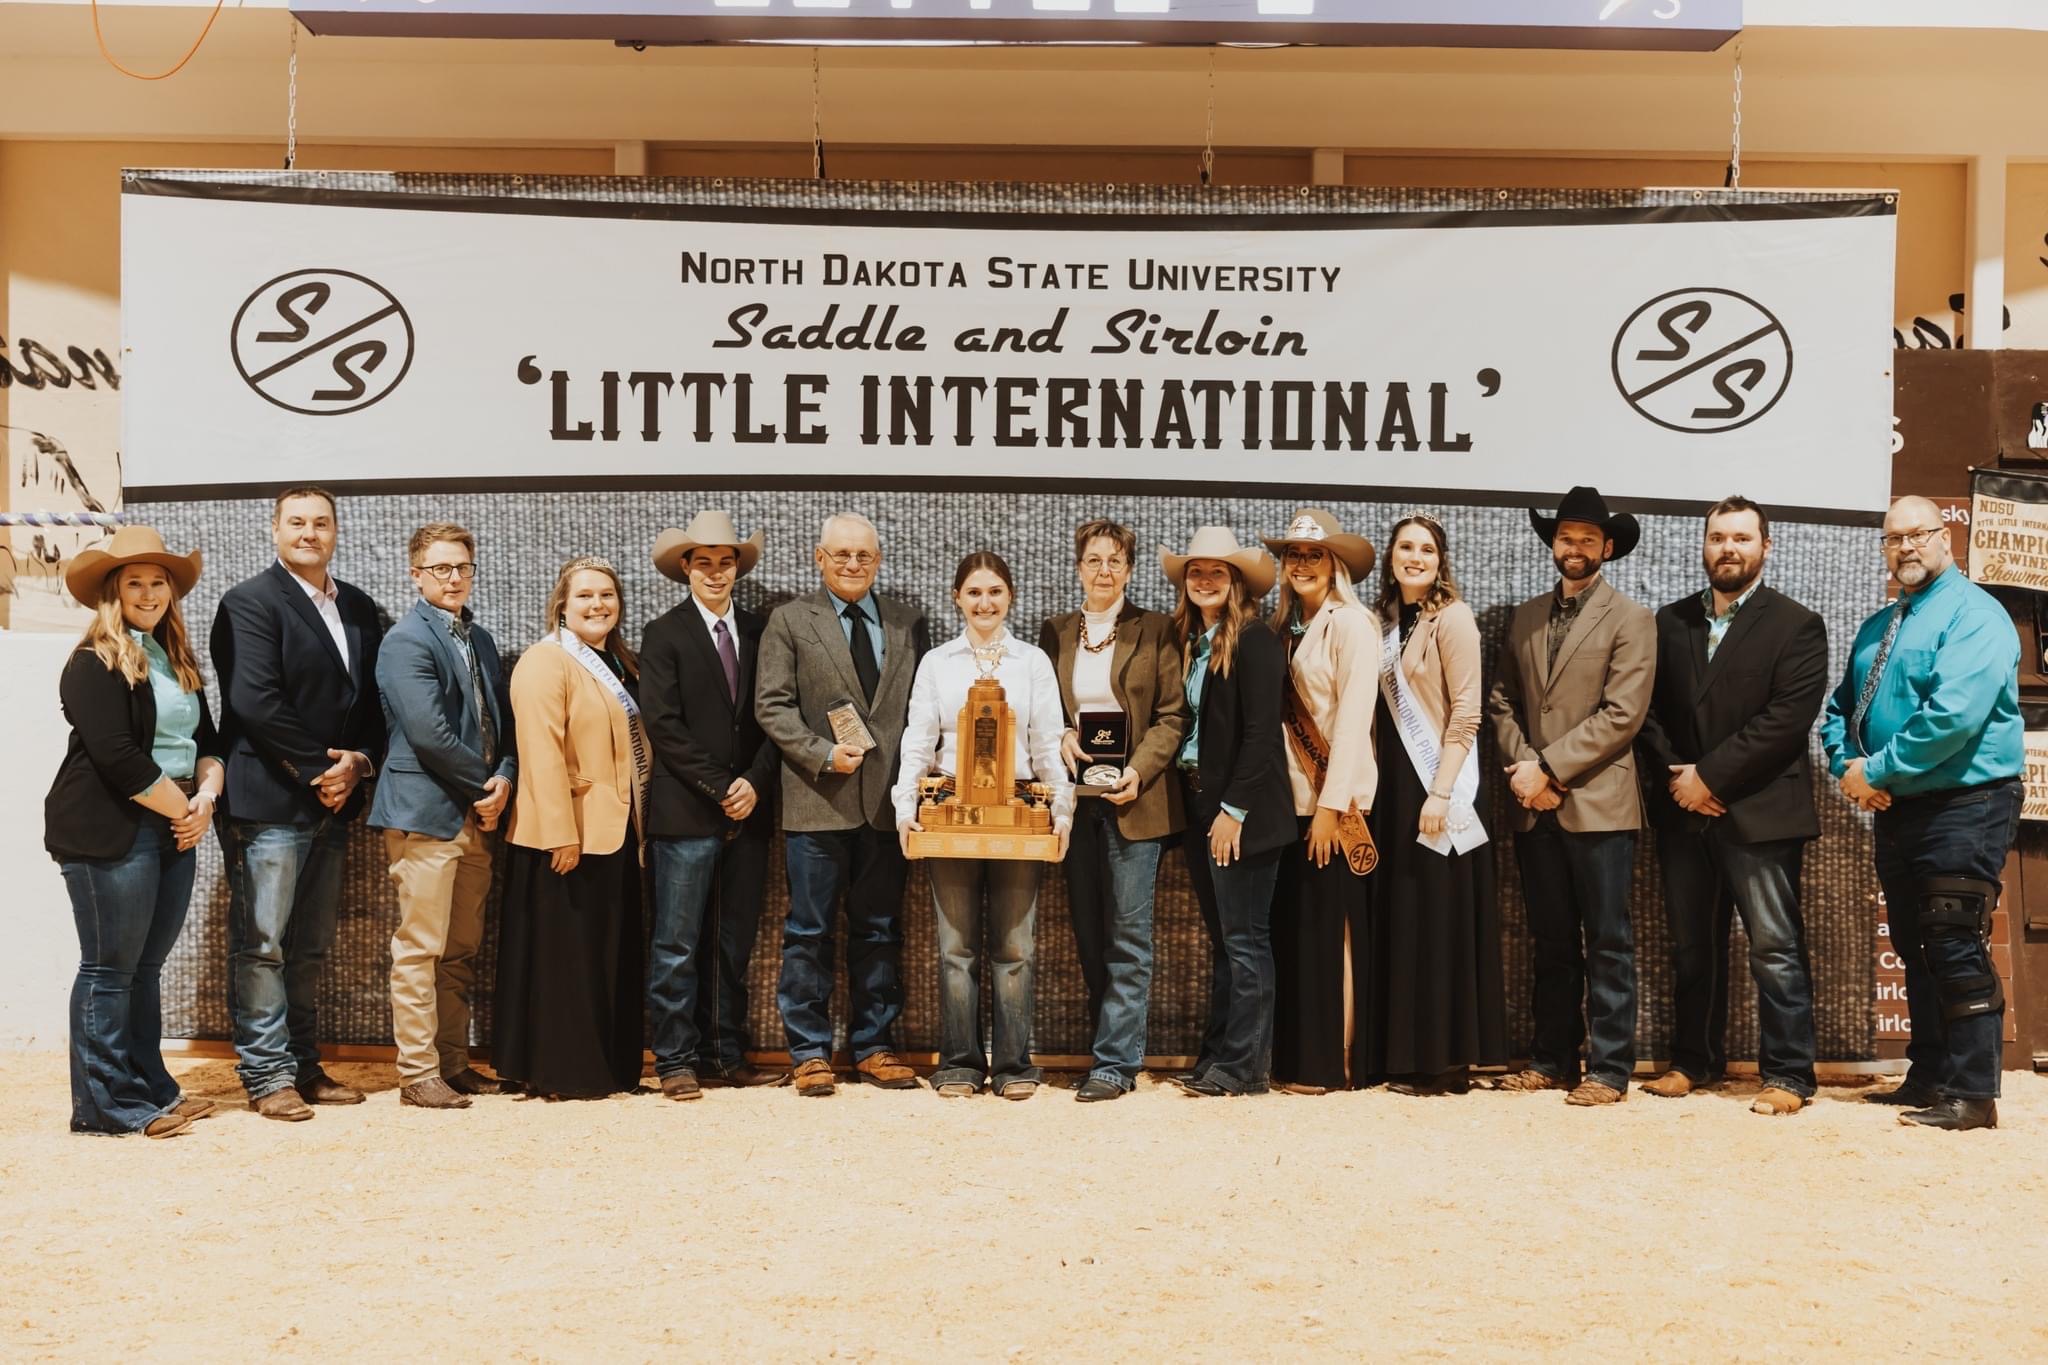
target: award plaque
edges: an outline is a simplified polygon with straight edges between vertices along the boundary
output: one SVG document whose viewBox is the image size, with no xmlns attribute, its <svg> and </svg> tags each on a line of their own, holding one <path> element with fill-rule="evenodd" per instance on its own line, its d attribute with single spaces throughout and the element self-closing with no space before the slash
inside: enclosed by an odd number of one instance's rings
<svg viewBox="0 0 2048 1365">
<path fill-rule="evenodd" d="M 1080 711 L 1076 718 L 1076 730 L 1084 757 L 1077 789 L 1077 795 L 1103 795 L 1120 779 L 1128 757 L 1128 717 L 1121 711 Z"/>
<path fill-rule="evenodd" d="M 1059 856 L 1059 839 L 1052 827 L 1052 788 L 1043 784 L 1015 780 L 1015 717 L 993 672 L 1002 655 L 998 648 L 990 658 L 976 650 L 980 676 L 970 687 L 958 719 L 955 777 L 932 773 L 919 781 L 918 821 L 924 828 L 908 832 L 906 852 L 910 858 L 944 857 L 1055 861 Z"/>
<path fill-rule="evenodd" d="M 850 700 L 835 704 L 827 710 L 827 718 L 831 726 L 835 743 L 849 745 L 864 753 L 879 747 L 856 707 Z"/>
</svg>

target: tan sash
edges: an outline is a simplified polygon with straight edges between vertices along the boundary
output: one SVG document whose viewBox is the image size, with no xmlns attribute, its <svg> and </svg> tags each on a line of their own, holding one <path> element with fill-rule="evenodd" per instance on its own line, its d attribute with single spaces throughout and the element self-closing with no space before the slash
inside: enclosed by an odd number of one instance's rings
<svg viewBox="0 0 2048 1365">
<path fill-rule="evenodd" d="M 1327 778 L 1329 757 L 1329 746 L 1296 684 L 1291 666 L 1293 645 L 1290 640 L 1286 683 L 1284 728 L 1291 750 L 1319 794 Z M 1336 839 L 1347 865 L 1355 875 L 1366 876 L 1377 866 L 1378 854 L 1366 820 L 1353 801 L 1338 819 Z"/>
</svg>

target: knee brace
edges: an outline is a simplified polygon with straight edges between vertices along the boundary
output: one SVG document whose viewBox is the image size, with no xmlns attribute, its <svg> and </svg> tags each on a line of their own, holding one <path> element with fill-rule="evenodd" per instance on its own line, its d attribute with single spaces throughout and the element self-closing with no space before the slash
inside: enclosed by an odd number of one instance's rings
<svg viewBox="0 0 2048 1365">
<path fill-rule="evenodd" d="M 1955 1020 L 1998 1011 L 2005 1003 L 2001 982 L 1990 968 L 1988 938 L 2000 891 L 1999 882 L 1963 877 L 1932 877 L 1921 880 L 1917 921 L 1922 941 L 1922 949 L 1945 1020 Z M 1984 950 L 1985 973 L 1945 976 L 1935 970 L 1926 946 L 1935 940 L 1968 939 Z"/>
</svg>

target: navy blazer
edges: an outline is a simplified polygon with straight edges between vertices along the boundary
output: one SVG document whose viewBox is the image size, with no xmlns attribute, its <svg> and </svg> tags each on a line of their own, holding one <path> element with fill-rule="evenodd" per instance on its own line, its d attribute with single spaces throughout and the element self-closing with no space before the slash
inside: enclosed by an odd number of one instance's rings
<svg viewBox="0 0 2048 1365">
<path fill-rule="evenodd" d="M 450 631 L 447 615 L 422 599 L 383 637 L 375 672 L 389 741 L 368 817 L 369 824 L 451 841 L 459 834 L 472 805 L 484 796 L 484 785 L 493 775 L 516 781 L 516 749 L 506 674 L 493 637 L 464 610 L 497 740 L 498 754 L 491 768 L 484 765 L 481 724 L 467 664 Z"/>
<path fill-rule="evenodd" d="M 327 750 L 360 751 L 380 765 L 386 741 L 384 717 L 375 689 L 376 658 L 383 628 L 374 602 L 360 590 L 336 579 L 339 611 L 350 650 L 345 668 L 327 627 L 297 578 L 275 560 L 267 569 L 230 589 L 223 597 L 211 631 L 210 647 L 223 701 L 221 727 L 227 753 L 223 815 L 245 821 L 311 826 L 330 814 L 311 784 L 334 763 Z M 348 820 L 361 811 L 366 792 L 360 783 L 339 815 Z"/>
<path fill-rule="evenodd" d="M 772 834 L 780 753 L 763 733 L 753 703 L 763 619 L 736 606 L 729 608 L 739 666 L 738 702 L 727 693 L 722 664 L 698 606 L 687 598 L 647 626 L 641 639 L 639 701 L 656 757 L 648 793 L 646 815 L 649 838 L 681 838 L 723 835 L 730 823 L 719 805 L 734 779 L 745 778 L 756 791 L 757 804 L 744 829 L 763 838 Z"/>
<path fill-rule="evenodd" d="M 1228 804 L 1247 812 L 1239 849 L 1247 856 L 1293 843 L 1298 836 L 1292 791 L 1288 777 L 1283 734 L 1284 680 L 1289 661 L 1277 635 L 1265 622 L 1253 619 L 1242 625 L 1230 674 L 1222 677 L 1206 666 L 1199 704 L 1198 769 L 1202 791 L 1193 796 L 1187 814 L 1189 833 L 1206 835 L 1221 805 Z"/>
</svg>

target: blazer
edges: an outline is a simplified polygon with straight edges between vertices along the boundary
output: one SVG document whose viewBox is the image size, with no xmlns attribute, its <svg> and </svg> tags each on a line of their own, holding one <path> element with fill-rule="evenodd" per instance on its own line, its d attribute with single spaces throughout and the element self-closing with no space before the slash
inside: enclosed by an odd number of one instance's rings
<svg viewBox="0 0 2048 1365">
<path fill-rule="evenodd" d="M 1292 646 L 1289 661 L 1294 687 L 1310 710 L 1329 749 L 1328 768 L 1320 792 L 1312 787 L 1308 773 L 1301 767 L 1290 743 L 1286 755 L 1295 813 L 1306 817 L 1322 806 L 1341 812 L 1355 804 L 1362 813 L 1371 810 L 1379 780 L 1372 735 L 1378 691 L 1382 639 L 1376 615 L 1331 597 Z"/>
<path fill-rule="evenodd" d="M 70 656 L 60 678 L 60 703 L 71 730 L 65 755 L 45 799 L 45 847 L 59 861 L 116 859 L 130 852 L 145 809 L 131 799 L 152 787 L 163 774 L 152 755 L 157 719 L 156 696 L 148 679 L 132 686 L 120 673 L 105 666 L 90 648 L 80 647 Z M 199 692 L 200 720 L 196 736 L 199 758 L 222 758 L 223 750 L 203 689 Z"/>
<path fill-rule="evenodd" d="M 911 688 L 918 665 L 928 648 L 928 627 L 919 608 L 875 593 L 884 639 L 883 667 L 872 704 L 865 705 L 838 612 L 840 599 L 823 589 L 785 604 L 771 614 L 761 637 L 755 707 L 762 730 L 781 754 L 782 829 L 792 832 L 895 828 L 891 800 Z M 833 744 L 827 710 L 850 699 L 859 707 L 878 745 L 852 774 L 834 773 L 829 766 Z"/>
<path fill-rule="evenodd" d="M 231 819 L 310 826 L 329 816 L 311 783 L 334 763 L 327 750 L 362 751 L 380 768 L 386 743 L 385 718 L 375 685 L 376 661 L 383 628 L 375 603 L 359 589 L 337 580 L 338 608 L 350 650 L 345 666 L 326 626 L 298 580 L 279 562 L 227 590 L 211 629 L 210 648 L 223 702 L 222 734 L 227 756 L 223 812 Z M 363 808 L 367 789 L 359 783 L 339 815 L 352 819 Z"/>
<path fill-rule="evenodd" d="M 780 757 L 762 730 L 752 705 L 763 624 L 760 616 L 732 605 L 728 619 L 738 659 L 737 700 L 728 693 L 722 662 L 698 604 L 687 598 L 646 626 L 641 645 L 641 704 L 656 758 L 645 810 L 650 838 L 722 837 L 732 825 L 719 805 L 735 779 L 745 778 L 757 794 L 756 808 L 743 827 L 748 833 L 767 838 L 774 830 L 774 790 Z"/>
<path fill-rule="evenodd" d="M 456 838 L 491 777 L 517 780 L 515 732 L 505 671 L 493 637 L 464 610 L 463 619 L 470 622 L 470 646 L 477 658 L 499 751 L 493 766 L 484 766 L 481 726 L 467 664 L 448 627 L 445 614 L 421 599 L 386 634 L 378 654 L 376 675 L 388 736 L 388 747 L 370 807 L 368 824 L 449 840 Z"/>
<path fill-rule="evenodd" d="M 1481 638 L 1477 622 L 1468 604 L 1455 600 L 1435 611 L 1421 611 L 1401 653 L 1400 666 L 1409 696 L 1437 736 L 1441 747 L 1440 787 L 1446 789 L 1476 742 L 1483 709 Z M 1383 737 L 1382 743 L 1398 747 L 1405 759 L 1406 749 L 1399 732 Z M 1418 779 L 1428 788 L 1431 775 L 1418 773 Z"/>
<path fill-rule="evenodd" d="M 1120 807 L 1112 806 L 1121 836 L 1131 840 L 1157 839 L 1179 832 L 1185 824 L 1179 781 L 1162 781 L 1184 741 L 1188 720 L 1182 676 L 1182 653 L 1169 616 L 1126 604 L 1117 621 L 1110 667 L 1112 693 L 1128 718 L 1130 753 L 1125 763 L 1139 774 L 1137 798 Z M 1081 611 L 1051 617 L 1042 626 L 1038 646 L 1053 662 L 1065 720 L 1071 725 L 1077 709 L 1073 688 L 1074 665 L 1080 653 Z"/>
<path fill-rule="evenodd" d="M 1247 812 L 1241 835 L 1241 852 L 1248 856 L 1294 843 L 1298 836 L 1282 730 L 1284 677 L 1288 664 L 1277 634 L 1264 621 L 1252 620 L 1243 625 L 1230 674 L 1221 676 L 1207 663 L 1201 694 L 1197 773 L 1201 790 L 1191 795 L 1187 816 L 1187 828 L 1206 833 L 1225 803 Z"/>
<path fill-rule="evenodd" d="M 522 777 L 515 791 L 507 837 L 515 845 L 541 850 L 576 845 L 584 854 L 614 854 L 624 845 L 633 805 L 635 774 L 629 718 L 610 692 L 550 636 L 523 652 L 511 675 L 510 696 L 514 724 L 521 738 Z"/>
<path fill-rule="evenodd" d="M 1554 668 L 1547 663 L 1547 629 L 1554 590 L 1537 595 L 1515 609 L 1501 651 L 1487 706 L 1503 764 L 1538 758 L 1568 791 L 1556 812 L 1561 828 L 1573 832 L 1632 830 L 1642 825 L 1642 803 L 1631 748 L 1648 710 L 1656 664 L 1656 626 L 1649 610 L 1617 591 L 1604 577 L 1594 584 L 1559 649 Z M 1516 829 L 1533 828 L 1536 813 L 1515 805 Z"/>
<path fill-rule="evenodd" d="M 1826 625 L 1818 615 L 1767 585 L 1760 585 L 1734 616 L 1710 662 L 1707 656 L 1708 611 L 1698 592 L 1681 598 L 1656 613 L 1657 663 L 1652 703 L 1639 738 L 1651 822 L 1662 829 L 1701 831 L 1714 824 L 1738 844 L 1819 836 L 1808 738 L 1829 686 Z M 1699 778 L 1728 809 L 1718 818 L 1680 809 L 1669 793 L 1670 766 L 1696 763 Z"/>
</svg>

